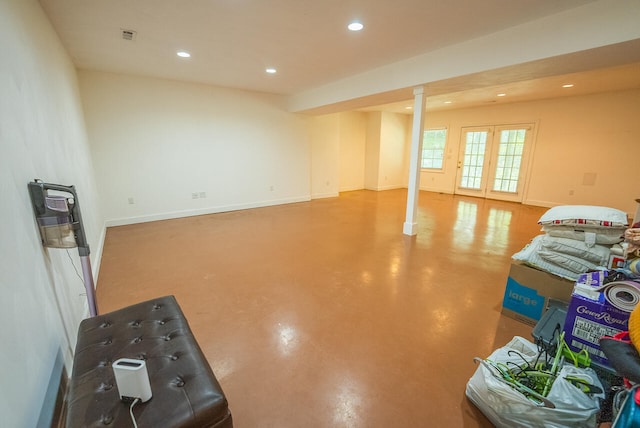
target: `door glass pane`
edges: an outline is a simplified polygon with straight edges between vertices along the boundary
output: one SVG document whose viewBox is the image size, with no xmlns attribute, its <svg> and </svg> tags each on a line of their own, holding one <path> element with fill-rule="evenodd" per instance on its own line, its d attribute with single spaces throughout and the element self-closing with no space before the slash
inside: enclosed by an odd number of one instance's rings
<svg viewBox="0 0 640 428">
<path fill-rule="evenodd" d="M 482 174 L 485 157 L 485 151 L 487 135 L 487 131 L 479 131 L 475 132 L 466 132 L 466 141 L 464 157 L 464 164 L 462 170 L 462 174 L 460 182 L 460 186 L 464 188 L 481 189 Z"/>
<path fill-rule="evenodd" d="M 505 130 L 501 131 L 499 146 L 496 172 L 493 187 L 493 191 L 498 191 L 514 193 L 517 191 L 521 163 L 526 133 L 526 129 L 519 129 L 517 130 Z"/>
</svg>

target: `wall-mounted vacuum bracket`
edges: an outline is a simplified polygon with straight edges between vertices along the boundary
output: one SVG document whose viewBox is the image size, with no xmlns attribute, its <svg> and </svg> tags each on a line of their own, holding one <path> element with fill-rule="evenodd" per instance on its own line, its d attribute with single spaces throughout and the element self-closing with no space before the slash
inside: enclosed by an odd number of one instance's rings
<svg viewBox="0 0 640 428">
<path fill-rule="evenodd" d="M 69 186 L 45 183 L 37 179 L 28 184 L 29 193 L 41 237 L 42 243 L 45 247 L 54 248 L 71 248 L 78 247 L 83 273 L 85 287 L 91 316 L 97 315 L 93 277 L 89 258 L 90 250 L 87 242 L 79 206 L 77 194 L 73 185 Z"/>
</svg>

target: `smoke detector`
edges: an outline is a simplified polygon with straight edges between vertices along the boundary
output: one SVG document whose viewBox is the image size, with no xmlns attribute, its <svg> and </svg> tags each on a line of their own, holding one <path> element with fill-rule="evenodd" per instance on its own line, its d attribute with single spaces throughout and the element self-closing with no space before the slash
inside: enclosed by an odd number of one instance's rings
<svg viewBox="0 0 640 428">
<path fill-rule="evenodd" d="M 137 32 L 132 30 L 130 30 L 122 29 L 122 39 L 130 41 L 135 41 L 137 34 Z"/>
</svg>

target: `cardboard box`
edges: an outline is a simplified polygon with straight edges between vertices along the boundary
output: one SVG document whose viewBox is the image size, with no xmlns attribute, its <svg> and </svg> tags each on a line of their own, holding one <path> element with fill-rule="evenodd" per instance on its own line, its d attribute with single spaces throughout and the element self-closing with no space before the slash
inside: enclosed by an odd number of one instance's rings
<svg viewBox="0 0 640 428">
<path fill-rule="evenodd" d="M 612 336 L 622 331 L 627 331 L 630 312 L 615 307 L 606 297 L 605 293 L 595 289 L 602 286 L 604 278 L 608 275 L 606 271 L 583 273 L 576 282 L 570 301 L 564 326 L 565 340 L 570 349 L 577 352 L 585 348 L 593 361 L 606 367 L 610 367 L 608 360 L 600 348 L 599 341 L 602 336 Z"/>
<path fill-rule="evenodd" d="M 505 315 L 530 325 L 535 326 L 549 305 L 556 301 L 568 303 L 571 298 L 574 284 L 572 281 L 562 278 L 548 272 L 539 270 L 524 264 L 512 262 L 507 280 L 501 312 Z"/>
</svg>

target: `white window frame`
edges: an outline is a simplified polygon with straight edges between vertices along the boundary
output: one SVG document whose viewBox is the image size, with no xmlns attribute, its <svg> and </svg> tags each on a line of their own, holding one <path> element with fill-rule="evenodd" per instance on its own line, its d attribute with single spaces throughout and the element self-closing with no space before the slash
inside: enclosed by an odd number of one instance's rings
<svg viewBox="0 0 640 428">
<path fill-rule="evenodd" d="M 424 130 L 423 135 L 422 153 L 420 155 L 420 163 L 421 169 L 426 171 L 433 172 L 444 172 L 445 162 L 445 157 L 446 149 L 448 141 L 448 127 L 437 127 L 435 128 L 429 128 Z M 425 152 L 429 150 L 433 151 L 438 149 L 427 148 L 426 146 L 427 132 L 433 132 L 436 131 L 445 131 L 444 144 L 442 148 L 442 155 L 440 159 L 436 158 L 431 158 L 431 160 L 438 160 L 442 163 L 440 167 L 432 167 L 425 166 L 425 157 Z"/>
</svg>

